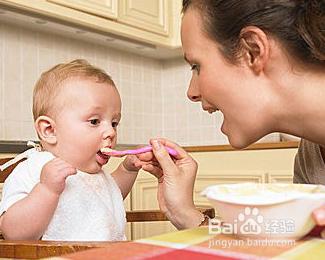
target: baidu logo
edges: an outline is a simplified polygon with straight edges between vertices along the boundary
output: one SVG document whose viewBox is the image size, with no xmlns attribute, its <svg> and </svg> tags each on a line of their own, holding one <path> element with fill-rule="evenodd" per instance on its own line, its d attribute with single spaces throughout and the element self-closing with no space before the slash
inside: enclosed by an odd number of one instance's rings
<svg viewBox="0 0 325 260">
<path fill-rule="evenodd" d="M 290 219 L 265 219 L 259 212 L 258 208 L 254 207 L 246 207 L 243 212 L 239 213 L 236 219 L 234 219 L 233 223 L 224 223 L 219 219 L 213 219 L 209 220 L 209 234 L 236 234 L 253 235 L 257 235 L 262 233 L 271 234 L 286 234 L 294 232 L 295 228 L 294 221 Z"/>
<path fill-rule="evenodd" d="M 238 222 L 242 223 L 240 226 L 240 233 L 243 234 L 260 234 L 262 231 L 262 226 L 261 228 L 264 219 L 262 215 L 259 215 L 259 210 L 256 208 L 251 209 L 250 207 L 246 207 L 244 211 L 244 213 L 240 213 L 235 221 Z"/>
</svg>

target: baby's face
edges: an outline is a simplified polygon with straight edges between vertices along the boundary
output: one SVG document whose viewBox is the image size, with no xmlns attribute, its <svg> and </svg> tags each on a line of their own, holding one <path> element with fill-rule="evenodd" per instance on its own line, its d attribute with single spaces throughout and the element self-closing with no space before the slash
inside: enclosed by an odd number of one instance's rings
<svg viewBox="0 0 325 260">
<path fill-rule="evenodd" d="M 106 83 L 98 83 L 93 79 L 83 79 L 77 78 L 68 80 L 63 87 L 57 98 L 57 102 L 63 102 L 58 106 L 61 110 L 56 112 L 55 123 L 57 142 L 52 152 L 58 157 L 66 161 L 83 172 L 96 173 L 108 162 L 109 157 L 103 155 L 99 152 L 101 148 L 107 146 L 113 148 L 115 147 L 117 138 L 117 127 L 121 118 L 121 102 L 119 94 L 116 88 Z"/>
</svg>

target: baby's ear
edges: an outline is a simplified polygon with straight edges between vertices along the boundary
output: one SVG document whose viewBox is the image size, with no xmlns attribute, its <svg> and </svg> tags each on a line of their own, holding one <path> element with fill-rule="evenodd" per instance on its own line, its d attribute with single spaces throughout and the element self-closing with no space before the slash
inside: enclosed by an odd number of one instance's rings
<svg viewBox="0 0 325 260">
<path fill-rule="evenodd" d="M 56 144 L 57 140 L 56 135 L 56 127 L 55 123 L 53 119 L 47 116 L 41 116 L 37 118 L 34 124 L 38 135 L 41 141 L 45 142 L 52 145 L 55 144 Z"/>
</svg>

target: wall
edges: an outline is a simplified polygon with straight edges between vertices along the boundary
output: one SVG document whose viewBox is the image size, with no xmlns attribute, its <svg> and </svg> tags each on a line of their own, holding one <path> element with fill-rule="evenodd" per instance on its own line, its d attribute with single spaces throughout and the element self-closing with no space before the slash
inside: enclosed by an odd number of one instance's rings
<svg viewBox="0 0 325 260">
<path fill-rule="evenodd" d="M 164 132 L 165 136 L 180 143 L 192 145 L 198 144 L 203 145 L 221 144 L 228 143 L 227 138 L 219 131 L 222 120 L 222 113 L 215 113 L 211 115 L 201 109 L 201 103 L 194 103 L 189 100 L 186 95 L 188 84 L 191 77 L 190 66 L 181 59 L 167 61 L 163 63 L 162 87 L 164 95 L 162 97 L 164 106 L 163 107 Z"/>
<path fill-rule="evenodd" d="M 48 69 L 58 63 L 78 58 L 84 58 L 93 64 L 99 66 L 107 71 L 112 76 L 120 91 L 123 105 L 122 114 L 122 120 L 119 130 L 119 143 L 129 144 L 146 143 L 150 137 L 159 136 L 164 136 L 174 140 L 183 145 L 207 145 L 227 143 L 227 139 L 220 133 L 219 128 L 222 117 L 221 113 L 212 116 L 201 110 L 200 104 L 191 103 L 186 97 L 186 90 L 190 77 L 190 70 L 181 58 L 169 61 L 160 61 L 123 52 L 93 43 L 78 40 L 54 34 L 5 23 L 0 23 L 0 140 L 25 140 L 36 139 L 33 126 L 31 107 L 32 95 L 32 89 L 41 72 Z M 268 136 L 266 140 L 277 140 L 278 135 Z"/>
<path fill-rule="evenodd" d="M 152 135 L 162 135 L 162 128 L 161 75 L 161 63 L 153 59 L 145 58 L 111 49 L 91 43 L 76 40 L 57 35 L 1 23 L 0 28 L 0 91 L 1 102 L 0 113 L 0 140 L 27 140 L 36 138 L 33 127 L 31 107 L 32 95 L 32 89 L 41 72 L 48 69 L 58 63 L 78 58 L 85 58 L 90 62 L 106 70 L 113 78 L 118 87 L 122 97 L 123 109 L 123 117 L 119 133 L 120 143 L 142 143 L 147 142 L 148 137 Z"/>
<path fill-rule="evenodd" d="M 177 141 L 182 144 L 187 145 L 205 145 L 228 144 L 227 138 L 220 130 L 223 117 L 222 113 L 213 113 L 212 115 L 202 110 L 200 101 L 199 103 L 191 102 L 186 95 L 187 89 L 191 76 L 190 66 L 181 58 L 175 60 L 171 60 L 163 62 L 162 71 L 162 84 L 163 114 L 164 136 Z M 273 133 L 261 139 L 259 142 L 275 142 L 279 141 L 279 133 Z"/>
</svg>

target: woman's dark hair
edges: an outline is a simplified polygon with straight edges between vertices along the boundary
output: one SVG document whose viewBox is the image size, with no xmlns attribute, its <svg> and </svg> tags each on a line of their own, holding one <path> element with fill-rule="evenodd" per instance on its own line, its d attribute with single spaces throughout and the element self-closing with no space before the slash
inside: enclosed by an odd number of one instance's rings
<svg viewBox="0 0 325 260">
<path fill-rule="evenodd" d="M 199 12 L 203 21 L 203 30 L 207 33 L 208 37 L 218 42 L 221 46 L 221 50 L 226 58 L 231 62 L 235 61 L 239 54 L 240 46 L 240 34 L 242 29 L 247 26 L 254 26 L 258 27 L 267 33 L 278 39 L 291 55 L 297 58 L 304 63 L 325 65 L 325 0 L 222 0 L 183 0 L 183 7 L 182 11 L 184 14 L 188 8 L 196 8 Z"/>
</svg>

